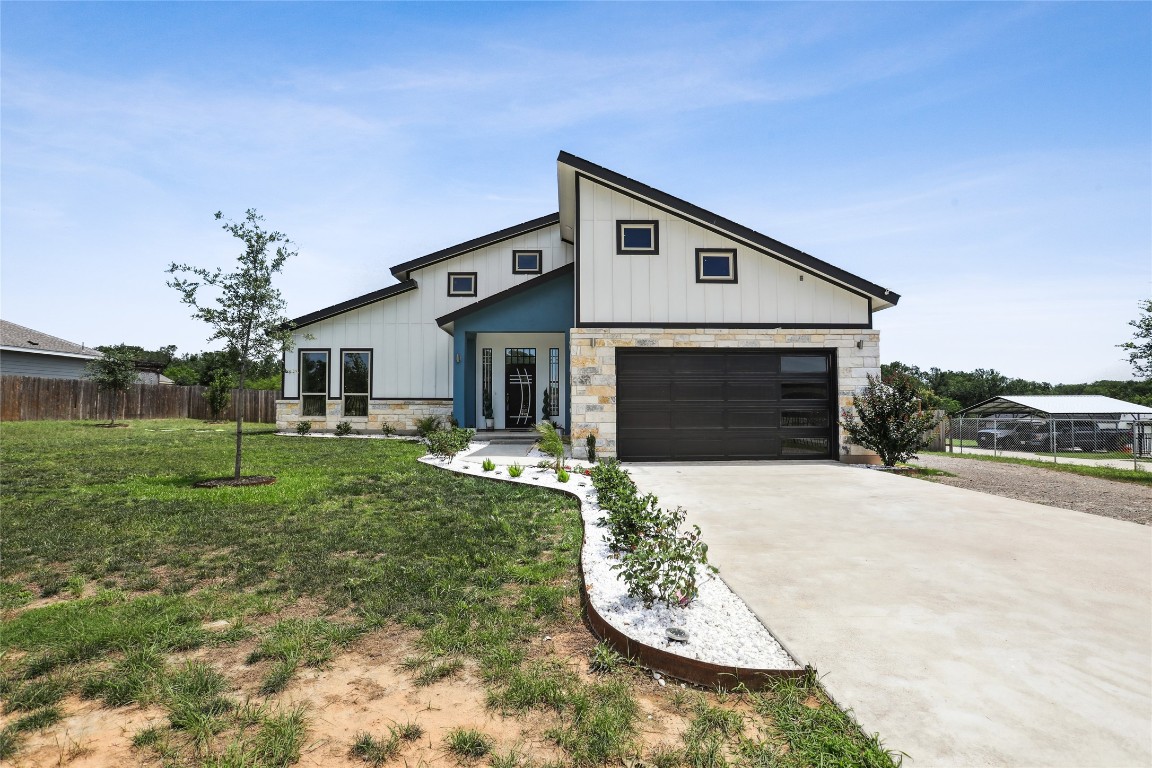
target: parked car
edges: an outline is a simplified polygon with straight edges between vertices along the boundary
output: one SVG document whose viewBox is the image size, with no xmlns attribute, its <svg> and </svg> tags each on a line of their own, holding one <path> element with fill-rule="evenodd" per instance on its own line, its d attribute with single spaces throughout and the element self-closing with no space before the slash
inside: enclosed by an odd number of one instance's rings
<svg viewBox="0 0 1152 768">
<path fill-rule="evenodd" d="M 992 426 L 978 430 L 976 434 L 977 443 L 980 448 L 1016 449 L 1022 447 L 1026 441 L 1034 437 L 1041 424 L 1030 420 L 1012 420 L 996 423 Z"/>
<path fill-rule="evenodd" d="M 1042 452 L 1082 450 L 1083 451 L 1122 451 L 1124 446 L 1131 444 L 1131 432 L 1118 428 L 1112 423 L 1103 425 L 1091 420 L 1057 420 L 1023 437 L 1021 444 L 1023 448 Z"/>
</svg>

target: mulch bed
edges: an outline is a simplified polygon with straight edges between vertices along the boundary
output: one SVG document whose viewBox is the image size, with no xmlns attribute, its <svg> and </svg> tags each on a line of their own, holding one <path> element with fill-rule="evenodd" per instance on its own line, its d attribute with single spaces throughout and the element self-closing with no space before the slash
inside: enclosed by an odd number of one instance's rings
<svg viewBox="0 0 1152 768">
<path fill-rule="evenodd" d="M 192 487 L 201 488 L 235 487 L 269 485 L 275 483 L 277 478 L 273 476 L 244 476 L 239 478 L 230 477 L 222 478 L 217 478 L 196 482 Z"/>
</svg>

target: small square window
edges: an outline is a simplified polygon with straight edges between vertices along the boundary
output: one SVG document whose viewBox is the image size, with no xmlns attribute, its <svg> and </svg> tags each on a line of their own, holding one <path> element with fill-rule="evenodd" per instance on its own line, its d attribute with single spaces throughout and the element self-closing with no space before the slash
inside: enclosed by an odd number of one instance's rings
<svg viewBox="0 0 1152 768">
<path fill-rule="evenodd" d="M 659 221 L 617 221 L 617 254 L 631 254 L 654 255 L 659 254 Z"/>
<path fill-rule="evenodd" d="M 737 282 L 737 262 L 735 249 L 696 249 L 696 276 L 697 282 Z"/>
<path fill-rule="evenodd" d="M 541 274 L 542 270 L 542 251 L 538 250 L 513 250 L 513 274 Z"/>
<path fill-rule="evenodd" d="M 448 296 L 469 297 L 473 297 L 477 295 L 477 273 L 473 272 L 466 273 L 448 273 Z"/>
</svg>

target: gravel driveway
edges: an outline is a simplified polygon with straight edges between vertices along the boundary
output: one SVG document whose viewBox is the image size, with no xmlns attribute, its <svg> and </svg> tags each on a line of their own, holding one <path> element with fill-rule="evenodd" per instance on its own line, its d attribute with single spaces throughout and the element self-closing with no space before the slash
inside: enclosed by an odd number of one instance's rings
<svg viewBox="0 0 1152 768">
<path fill-rule="evenodd" d="M 909 463 L 956 474 L 956 477 L 938 477 L 931 481 L 1006 497 L 1149 525 L 1152 525 L 1152 488 L 1134 483 L 1127 483 L 1027 466 L 952 457 L 923 455 Z"/>
</svg>

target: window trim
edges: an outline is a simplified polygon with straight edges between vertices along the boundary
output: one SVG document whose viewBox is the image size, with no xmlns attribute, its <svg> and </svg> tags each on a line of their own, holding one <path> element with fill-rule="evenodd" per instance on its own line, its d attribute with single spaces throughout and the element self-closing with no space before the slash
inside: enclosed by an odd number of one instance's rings
<svg viewBox="0 0 1152 768">
<path fill-rule="evenodd" d="M 340 356 L 341 362 L 339 373 L 338 391 L 340 396 L 341 406 L 341 412 L 345 418 L 350 418 L 344 411 L 346 394 L 344 386 L 344 372 L 345 368 L 344 359 L 346 353 L 368 353 L 368 390 L 362 395 L 366 395 L 369 405 L 372 401 L 373 369 L 373 348 L 340 348 Z M 367 414 L 363 417 L 350 417 L 353 418 L 366 418 Z M 352 393 L 359 396 L 362 393 Z"/>
<path fill-rule="evenodd" d="M 722 283 L 733 284 L 738 283 L 737 262 L 737 248 L 695 248 L 696 283 Z M 730 275 L 725 277 L 703 276 L 703 262 L 704 256 L 722 255 L 729 257 L 730 267 Z"/>
<path fill-rule="evenodd" d="M 449 272 L 447 282 L 447 296 L 452 297 L 476 297 L 478 284 L 477 272 Z M 472 287 L 470 292 L 454 292 L 453 287 L 454 278 L 460 278 L 463 277 L 470 277 L 472 282 Z"/>
<path fill-rule="evenodd" d="M 512 251 L 512 268 L 513 274 L 542 274 L 542 250 L 536 249 L 517 249 Z M 536 268 L 527 270 L 520 269 L 518 258 L 522 255 L 534 255 L 536 258 Z"/>
<path fill-rule="evenodd" d="M 659 220 L 616 220 L 616 255 L 660 255 Z M 624 229 L 633 226 L 646 226 L 652 231 L 652 248 L 624 248 Z"/>
<path fill-rule="evenodd" d="M 304 415 L 304 396 L 314 396 L 323 394 L 325 401 L 325 411 L 324 418 L 327 418 L 327 402 L 333 399 L 330 389 L 331 385 L 331 348 L 298 348 L 297 353 L 297 394 L 300 404 L 300 419 L 315 418 L 320 418 L 320 415 Z M 324 387 L 323 392 L 305 392 L 303 384 L 304 374 L 303 356 L 307 353 L 324 353 L 326 364 Z"/>
</svg>

